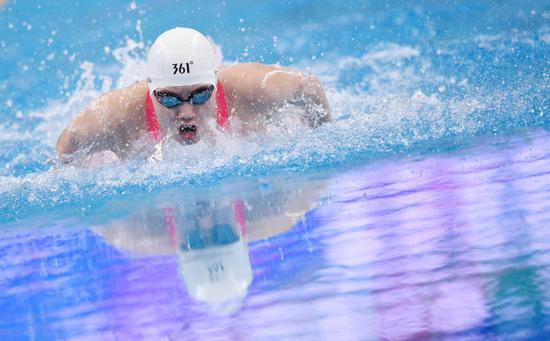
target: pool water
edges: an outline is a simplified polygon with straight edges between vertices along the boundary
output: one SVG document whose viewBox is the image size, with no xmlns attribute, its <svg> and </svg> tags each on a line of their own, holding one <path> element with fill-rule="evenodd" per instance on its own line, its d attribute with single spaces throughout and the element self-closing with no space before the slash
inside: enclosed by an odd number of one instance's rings
<svg viewBox="0 0 550 341">
<path fill-rule="evenodd" d="M 88 3 L 9 1 L 0 8 L 0 45 L 3 51 L 0 72 L 0 235 L 0 338 L 5 339 L 340 339 L 344 340 L 473 339 L 549 339 L 550 216 L 549 87 L 550 4 L 540 1 L 461 2 L 429 1 L 414 3 L 357 1 L 294 1 L 285 2 L 208 2 L 148 1 Z M 100 93 L 144 78 L 144 55 L 158 33 L 178 25 L 195 27 L 213 38 L 225 62 L 252 61 L 281 64 L 316 73 L 326 87 L 335 120 L 313 131 L 303 131 L 284 120 L 261 134 L 236 139 L 219 134 L 216 149 L 201 143 L 190 147 L 166 146 L 159 160 L 133 161 L 100 169 L 57 168 L 52 163 L 54 142 L 66 123 Z"/>
</svg>

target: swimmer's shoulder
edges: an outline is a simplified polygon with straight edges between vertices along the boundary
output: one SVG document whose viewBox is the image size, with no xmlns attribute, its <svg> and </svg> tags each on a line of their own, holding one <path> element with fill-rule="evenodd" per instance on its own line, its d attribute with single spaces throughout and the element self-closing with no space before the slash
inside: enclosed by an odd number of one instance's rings
<svg viewBox="0 0 550 341">
<path fill-rule="evenodd" d="M 130 85 L 113 91 L 108 95 L 112 101 L 116 101 L 116 105 L 114 102 L 112 107 L 117 107 L 126 111 L 138 112 L 142 113 L 145 109 L 145 101 L 148 91 L 148 87 L 146 81 L 142 80 L 143 81 L 138 81 Z"/>
<path fill-rule="evenodd" d="M 147 85 L 145 81 L 140 81 L 125 87 L 105 93 L 91 103 L 70 121 L 59 137 L 56 144 L 56 150 L 59 155 L 68 154 L 94 146 L 94 148 L 114 150 L 122 149 L 119 145 L 126 145 L 139 136 L 146 129 L 145 114 L 145 100 L 147 92 Z"/>
<path fill-rule="evenodd" d="M 104 93 L 91 103 L 81 112 L 75 117 L 76 121 L 82 120 L 87 121 L 92 118 L 97 119 L 104 123 L 113 122 L 117 122 L 123 119 L 131 118 L 144 112 L 145 108 L 145 101 L 148 89 L 146 81 L 138 81 L 128 86 L 120 88 Z"/>
<path fill-rule="evenodd" d="M 294 69 L 289 67 L 249 62 L 223 65 L 219 68 L 220 78 L 230 105 L 238 110 L 236 111 L 255 113 L 273 109 L 289 103 L 303 107 L 306 111 L 304 115 L 309 126 L 315 127 L 322 123 L 330 121 L 330 110 L 327 98 L 320 80 L 312 74 Z"/>
<path fill-rule="evenodd" d="M 225 64 L 218 67 L 219 78 L 222 83 L 225 92 L 228 96 L 242 101 L 255 102 L 265 94 L 270 89 L 265 89 L 265 77 L 274 71 L 281 70 L 291 70 L 285 67 L 277 65 L 271 65 L 254 62 L 247 62 L 245 63 Z"/>
<path fill-rule="evenodd" d="M 218 67 L 218 70 L 222 78 L 237 74 L 241 74 L 241 76 L 247 76 L 253 75 L 258 73 L 263 74 L 261 73 L 269 72 L 274 70 L 287 69 L 291 69 L 277 64 L 267 64 L 255 62 L 243 62 L 241 63 L 223 64 Z"/>
<path fill-rule="evenodd" d="M 309 83 L 319 83 L 317 79 L 311 75 L 292 68 L 274 64 L 273 65 L 251 62 L 241 63 L 223 65 L 219 68 L 220 78 L 224 87 L 225 92 L 238 101 L 245 101 L 253 105 L 260 103 L 268 105 L 281 103 L 299 95 Z"/>
<path fill-rule="evenodd" d="M 115 125 L 121 125 L 127 128 L 134 128 L 145 129 L 145 102 L 148 91 L 148 87 L 146 81 L 142 80 L 125 87 L 114 90 L 111 92 L 103 95 L 101 100 L 103 101 L 108 112 L 109 119 L 114 121 Z"/>
<path fill-rule="evenodd" d="M 147 82 L 145 80 L 141 80 L 122 88 L 114 90 L 114 92 L 119 91 L 120 95 L 125 96 L 130 99 L 134 99 L 136 101 L 144 101 L 147 94 L 148 90 Z"/>
<path fill-rule="evenodd" d="M 245 84 L 254 83 L 263 79 L 267 73 L 277 70 L 290 70 L 289 68 L 274 64 L 272 65 L 253 62 L 244 62 L 246 63 L 222 64 L 218 69 L 220 79 L 223 85 L 234 86 L 245 83 Z"/>
</svg>

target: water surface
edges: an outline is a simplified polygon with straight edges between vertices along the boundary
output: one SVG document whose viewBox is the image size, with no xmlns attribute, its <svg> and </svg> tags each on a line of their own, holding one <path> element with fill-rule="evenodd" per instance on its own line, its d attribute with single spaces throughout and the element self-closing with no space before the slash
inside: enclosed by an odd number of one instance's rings
<svg viewBox="0 0 550 341">
<path fill-rule="evenodd" d="M 292 1 L 284 3 L 155 1 L 70 3 L 62 0 L 46 5 L 31 1 L 10 1 L 0 9 L 0 96 L 0 336 L 4 339 L 344 339 L 348 340 L 469 339 L 548 339 L 548 209 L 550 205 L 548 141 L 550 6 L 542 1 L 455 2 L 445 1 L 412 3 L 363 1 Z M 177 25 L 194 27 L 213 37 L 225 62 L 256 61 L 286 65 L 317 74 L 327 90 L 335 121 L 308 132 L 285 123 L 262 134 L 235 139 L 219 134 L 215 149 L 203 144 L 166 150 L 161 161 L 134 161 L 97 170 L 52 167 L 54 141 L 68 121 L 102 92 L 143 79 L 146 49 L 159 33 Z"/>
</svg>

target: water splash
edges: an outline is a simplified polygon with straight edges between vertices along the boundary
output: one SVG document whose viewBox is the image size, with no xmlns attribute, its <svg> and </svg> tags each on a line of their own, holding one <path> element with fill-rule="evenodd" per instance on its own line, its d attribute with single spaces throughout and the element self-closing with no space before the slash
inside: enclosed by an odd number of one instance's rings
<svg viewBox="0 0 550 341">
<path fill-rule="evenodd" d="M 525 73 L 516 83 L 506 78 L 515 64 L 518 52 L 531 51 L 535 56 L 530 62 L 535 66 L 545 62 L 536 56 L 546 51 L 546 45 L 535 44 L 530 34 L 518 34 L 511 38 L 499 36 L 489 38 L 481 36 L 465 42 L 453 41 L 437 47 L 426 46 L 418 47 L 392 43 L 369 46 L 356 55 L 330 56 L 313 63 L 308 59 L 300 60 L 293 66 L 317 74 L 326 86 L 333 113 L 333 121 L 314 130 L 303 131 L 294 124 L 295 111 L 290 105 L 285 108 L 277 125 L 269 126 L 265 133 L 240 137 L 217 134 L 215 146 L 202 142 L 192 146 L 164 145 L 160 162 L 133 161 L 97 170 L 79 170 L 72 168 L 52 169 L 48 159 L 52 157 L 55 140 L 69 119 L 100 93 L 144 78 L 145 62 L 145 43 L 127 38 L 125 46 L 112 50 L 117 65 L 96 65 L 89 61 L 81 64 L 82 73 L 74 91 L 64 100 L 50 101 L 45 107 L 29 115 L 39 123 L 24 130 L 13 131 L 10 126 L 0 126 L 0 132 L 6 131 L 4 142 L 13 146 L 14 141 L 33 145 L 29 148 L 15 147 L 16 152 L 1 161 L 4 171 L 0 173 L 0 188 L 2 220 L 16 219 L 38 211 L 97 205 L 114 196 L 146 191 L 158 191 L 170 186 L 203 186 L 241 176 L 254 176 L 287 172 L 315 170 L 359 163 L 374 158 L 401 153 L 414 153 L 445 150 L 469 143 L 473 136 L 509 131 L 517 128 L 549 125 L 548 110 L 549 74 Z M 501 82 L 496 85 L 487 77 L 486 67 L 491 69 Z M 476 74 L 463 66 L 478 63 Z M 534 40 L 544 40 L 545 31 L 541 30 Z M 141 33 L 139 21 L 136 29 Z"/>
</svg>

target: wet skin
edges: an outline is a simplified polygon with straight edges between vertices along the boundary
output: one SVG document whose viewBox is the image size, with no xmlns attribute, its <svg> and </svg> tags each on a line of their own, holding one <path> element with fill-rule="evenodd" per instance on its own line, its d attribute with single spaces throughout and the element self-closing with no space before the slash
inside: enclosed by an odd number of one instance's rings
<svg viewBox="0 0 550 341">
<path fill-rule="evenodd" d="M 322 123 L 330 121 L 330 110 L 327 97 L 319 80 L 312 75 L 281 66 L 255 63 L 239 63 L 218 66 L 218 79 L 223 85 L 229 115 L 239 122 L 230 131 L 236 134 L 244 135 L 252 131 L 262 131 L 270 122 L 272 115 L 277 113 L 277 109 L 289 104 L 303 108 L 298 124 L 314 128 Z M 114 90 L 102 95 L 74 117 L 60 135 L 56 144 L 56 151 L 59 161 L 64 164 L 70 163 L 86 167 L 95 154 L 110 154 L 109 159 L 121 160 L 146 157 L 154 151 L 154 143 L 146 139 L 148 128 L 145 116 L 145 99 L 149 91 L 146 81 L 140 81 L 126 87 Z M 164 107 L 152 93 L 151 95 L 153 104 L 159 124 L 161 140 L 165 141 L 173 138 L 181 144 L 193 144 L 200 140 L 211 140 L 216 116 L 215 91 L 205 104 L 193 104 L 186 102 L 172 108 Z M 188 86 L 163 87 L 154 90 L 172 93 L 183 99 L 187 99 L 192 92 L 210 84 L 197 84 Z M 317 108 L 321 108 L 321 116 Z"/>
</svg>

